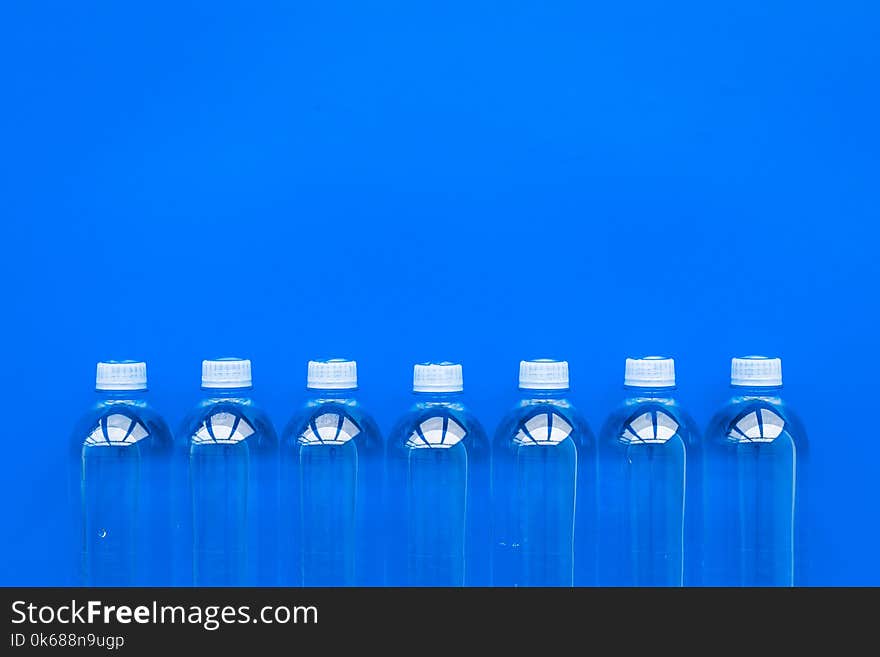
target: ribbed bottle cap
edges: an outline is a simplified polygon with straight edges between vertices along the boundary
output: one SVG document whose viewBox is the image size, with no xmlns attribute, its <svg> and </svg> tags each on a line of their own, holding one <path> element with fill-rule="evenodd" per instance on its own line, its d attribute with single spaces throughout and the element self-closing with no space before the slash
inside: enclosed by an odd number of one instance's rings
<svg viewBox="0 0 880 657">
<path fill-rule="evenodd" d="M 246 359 L 230 358 L 221 358 L 213 360 L 203 360 L 201 384 L 203 388 L 221 389 L 228 388 L 247 388 L 252 386 L 251 361 Z"/>
<path fill-rule="evenodd" d="M 732 357 L 731 364 L 731 386 L 777 387 L 782 385 L 782 372 L 781 359 L 761 356 Z"/>
<path fill-rule="evenodd" d="M 646 387 L 650 388 L 657 387 L 675 387 L 674 359 L 666 357 L 654 356 L 649 356 L 635 359 L 626 358 L 624 385 L 632 387 Z"/>
<path fill-rule="evenodd" d="M 520 361 L 519 378 L 519 388 L 535 390 L 563 390 L 569 388 L 569 371 L 568 362 L 550 359 L 535 359 Z"/>
<path fill-rule="evenodd" d="M 355 360 L 338 359 L 312 360 L 308 361 L 307 380 L 307 388 L 312 389 L 334 390 L 357 389 L 357 364 Z"/>
<path fill-rule="evenodd" d="M 141 361 L 122 360 L 124 361 L 102 361 L 97 363 L 96 376 L 96 390 L 145 390 L 147 386 L 146 363 Z"/>
<path fill-rule="evenodd" d="M 413 392 L 458 392 L 463 390 L 463 380 L 462 367 L 459 363 L 445 362 L 438 363 L 423 363 L 414 365 L 413 386 Z"/>
</svg>

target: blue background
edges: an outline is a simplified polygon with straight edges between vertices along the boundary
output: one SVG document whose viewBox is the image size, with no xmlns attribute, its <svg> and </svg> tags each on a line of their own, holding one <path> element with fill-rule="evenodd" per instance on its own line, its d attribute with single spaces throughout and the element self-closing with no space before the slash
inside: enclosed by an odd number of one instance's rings
<svg viewBox="0 0 880 657">
<path fill-rule="evenodd" d="M 444 357 L 463 361 L 469 401 L 491 431 L 513 396 L 518 359 L 547 355 L 570 360 L 575 396 L 595 429 L 620 396 L 624 356 L 658 352 L 676 356 L 681 395 L 702 426 L 725 397 L 730 355 L 757 352 L 783 356 L 787 396 L 804 418 L 812 442 L 817 516 L 815 582 L 826 584 L 880 584 L 880 537 L 875 388 L 874 346 L 877 320 L 880 18 L 876 3 L 736 2 L 652 3 L 408 2 L 187 3 L 5 3 L 0 15 L 3 253 L 4 355 L 3 521 L 0 525 L 0 584 L 57 583 L 55 524 L 69 431 L 91 399 L 95 361 L 104 358 L 146 358 L 155 403 L 175 427 L 197 397 L 201 358 L 234 353 L 253 359 L 257 394 L 281 427 L 302 397 L 308 357 L 341 355 L 358 358 L 363 391 L 385 431 L 407 405 L 413 361 Z"/>
</svg>

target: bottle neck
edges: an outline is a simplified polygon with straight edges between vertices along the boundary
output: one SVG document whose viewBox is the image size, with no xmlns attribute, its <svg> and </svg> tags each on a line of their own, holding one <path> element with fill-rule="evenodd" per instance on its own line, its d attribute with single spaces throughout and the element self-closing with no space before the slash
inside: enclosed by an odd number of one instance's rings
<svg viewBox="0 0 880 657">
<path fill-rule="evenodd" d="M 231 388 L 209 388 L 203 387 L 201 388 L 203 396 L 213 399 L 234 399 L 247 398 L 251 396 L 253 389 L 251 385 L 247 387 Z"/>
<path fill-rule="evenodd" d="M 357 396 L 357 388 L 335 389 L 325 389 L 307 388 L 308 395 L 311 400 L 320 401 L 336 401 L 340 402 L 352 400 Z"/>
<path fill-rule="evenodd" d="M 463 391 L 451 392 L 439 392 L 435 391 L 427 392 L 420 392 L 414 391 L 413 395 L 417 404 L 461 404 L 463 396 Z"/>
<path fill-rule="evenodd" d="M 731 391 L 734 398 L 753 398 L 778 401 L 783 387 L 781 386 L 731 386 Z"/>
<path fill-rule="evenodd" d="M 147 397 L 147 389 L 140 389 L 138 390 L 97 390 L 95 391 L 101 401 L 129 402 L 141 403 L 145 401 Z"/>
<path fill-rule="evenodd" d="M 676 391 L 675 386 L 655 387 L 624 386 L 627 399 L 659 401 L 668 401 L 674 398 Z"/>
<path fill-rule="evenodd" d="M 519 395 L 522 400 L 561 400 L 565 399 L 569 396 L 570 390 L 569 388 L 561 389 L 554 389 L 550 390 L 546 389 L 531 389 L 519 388 Z"/>
</svg>

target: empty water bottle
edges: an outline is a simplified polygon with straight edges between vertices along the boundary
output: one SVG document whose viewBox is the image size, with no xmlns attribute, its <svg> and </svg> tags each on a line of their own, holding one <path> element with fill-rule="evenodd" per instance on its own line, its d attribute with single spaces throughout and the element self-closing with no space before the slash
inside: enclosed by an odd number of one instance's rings
<svg viewBox="0 0 880 657">
<path fill-rule="evenodd" d="M 568 399 L 569 387 L 568 363 L 564 361 L 535 360 L 521 362 L 519 378 L 520 400 L 501 422 L 493 442 L 493 487 L 494 535 L 493 584 L 501 586 L 573 586 L 577 564 L 578 584 L 593 584 L 595 577 L 596 508 L 596 444 L 586 422 Z"/>
<path fill-rule="evenodd" d="M 363 409 L 357 399 L 357 366 L 354 360 L 332 359 L 308 362 L 307 386 L 310 397 L 289 423 L 282 435 L 282 503 L 284 526 L 282 566 L 284 583 L 309 586 L 381 585 L 383 581 L 383 552 L 385 527 L 382 522 L 383 463 L 384 447 L 376 422 Z"/>
<path fill-rule="evenodd" d="M 700 448 L 697 431 L 693 422 L 676 401 L 674 363 L 672 358 L 648 357 L 639 359 L 627 359 L 624 383 L 627 395 L 622 405 L 611 414 L 602 431 L 600 441 L 601 571 L 602 583 L 614 585 L 658 586 L 682 586 L 685 580 L 685 558 L 689 563 L 688 577 L 690 581 L 690 559 L 695 565 L 700 557 L 685 552 L 687 548 L 696 548 L 700 514 Z"/>
<path fill-rule="evenodd" d="M 806 545 L 805 536 L 805 478 L 808 459 L 806 434 L 799 420 L 781 398 L 782 378 L 780 359 L 756 356 L 732 359 L 731 370 L 732 399 L 713 417 L 707 432 L 707 476 L 705 583 L 715 585 L 754 586 L 788 586 L 803 582 Z"/>
<path fill-rule="evenodd" d="M 192 582 L 198 586 L 273 585 L 277 580 L 278 502 L 278 440 L 268 416 L 252 401 L 251 361 L 225 358 L 202 361 L 202 399 L 186 420 L 180 435 L 181 463 L 187 476 L 181 483 L 189 489 L 185 510 L 192 562 Z"/>
<path fill-rule="evenodd" d="M 147 403 L 146 363 L 133 361 L 108 361 L 98 363 L 96 380 L 97 402 L 78 424 L 74 432 L 70 474 L 71 514 L 78 537 L 74 539 L 80 562 L 74 581 L 87 585 L 106 586 L 167 585 L 171 583 L 171 506 L 169 472 L 172 438 L 166 423 Z"/>
<path fill-rule="evenodd" d="M 416 399 L 412 408 L 397 424 L 391 435 L 388 448 L 390 539 L 388 562 L 389 582 L 396 585 L 435 586 L 487 585 L 490 580 L 490 447 L 483 428 L 462 402 L 462 365 L 447 362 L 418 364 L 414 368 L 413 389 Z"/>
</svg>

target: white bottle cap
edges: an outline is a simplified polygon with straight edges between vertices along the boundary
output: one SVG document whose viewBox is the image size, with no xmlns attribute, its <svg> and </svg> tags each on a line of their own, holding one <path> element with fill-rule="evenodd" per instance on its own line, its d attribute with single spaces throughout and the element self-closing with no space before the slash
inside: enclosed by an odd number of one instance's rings
<svg viewBox="0 0 880 657">
<path fill-rule="evenodd" d="M 341 390 L 357 388 L 357 363 L 353 360 L 336 358 L 324 360 L 309 360 L 307 371 L 307 388 L 322 390 Z"/>
<path fill-rule="evenodd" d="M 124 361 L 102 361 L 97 363 L 96 376 L 96 390 L 147 390 L 146 363 L 141 361 L 122 360 Z"/>
<path fill-rule="evenodd" d="M 423 363 L 414 365 L 413 392 L 459 392 L 463 390 L 463 379 L 462 368 L 461 364 L 443 361 L 439 363 Z"/>
<path fill-rule="evenodd" d="M 222 358 L 213 360 L 203 360 L 201 384 L 202 388 L 221 389 L 248 388 L 252 386 L 251 361 L 246 359 L 230 358 Z"/>
<path fill-rule="evenodd" d="M 633 387 L 645 387 L 650 388 L 675 387 L 674 359 L 666 357 L 654 356 L 648 356 L 642 358 L 634 359 L 626 358 L 624 386 Z"/>
<path fill-rule="evenodd" d="M 550 359 L 535 359 L 520 361 L 519 378 L 519 388 L 534 390 L 564 390 L 569 388 L 569 371 L 568 362 Z"/>
<path fill-rule="evenodd" d="M 778 387 L 782 385 L 782 372 L 781 359 L 761 356 L 732 357 L 731 364 L 731 386 Z"/>
</svg>

